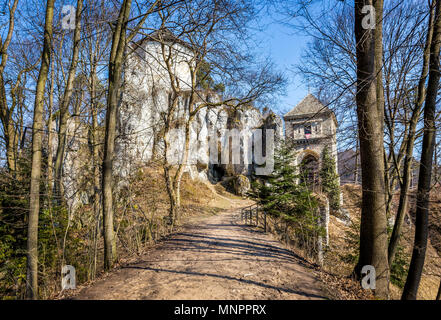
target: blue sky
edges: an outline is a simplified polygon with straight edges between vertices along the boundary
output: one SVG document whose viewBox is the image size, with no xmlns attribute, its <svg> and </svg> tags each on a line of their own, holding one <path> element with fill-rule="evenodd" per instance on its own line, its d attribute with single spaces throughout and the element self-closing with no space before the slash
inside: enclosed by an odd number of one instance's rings
<svg viewBox="0 0 441 320">
<path fill-rule="evenodd" d="M 262 40 L 262 54 L 271 58 L 276 65 L 278 69 L 285 73 L 288 79 L 288 85 L 286 91 L 286 96 L 281 97 L 277 107 L 273 108 L 274 111 L 284 113 L 290 110 L 300 102 L 308 93 L 308 87 L 301 76 L 297 75 L 295 66 L 300 63 L 302 52 L 306 47 L 310 38 L 301 34 L 297 31 L 282 24 L 274 21 L 272 17 L 266 17 L 260 22 L 262 30 L 255 33 Z"/>
</svg>

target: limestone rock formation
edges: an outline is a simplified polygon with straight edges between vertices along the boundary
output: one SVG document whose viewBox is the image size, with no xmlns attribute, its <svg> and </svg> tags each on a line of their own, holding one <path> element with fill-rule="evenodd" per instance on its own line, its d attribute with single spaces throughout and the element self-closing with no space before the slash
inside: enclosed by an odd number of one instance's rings
<svg viewBox="0 0 441 320">
<path fill-rule="evenodd" d="M 168 109 L 171 91 L 170 79 L 164 74 L 165 66 L 157 44 L 153 39 L 146 39 L 136 44 L 139 48 L 127 59 L 122 100 L 119 110 L 118 137 L 116 143 L 115 172 L 126 177 L 138 167 L 147 164 L 149 161 L 166 157 L 173 163 L 178 162 L 183 153 L 185 138 L 183 125 L 177 125 L 169 137 L 172 150 L 165 156 L 163 144 L 164 116 Z M 249 176 L 254 173 L 253 159 L 248 158 L 253 151 L 248 138 L 258 128 L 276 129 L 276 137 L 281 136 L 283 126 L 280 118 L 271 113 L 264 115 L 256 108 L 252 106 L 227 107 L 220 104 L 222 97 L 212 90 L 201 89 L 196 92 L 197 97 L 196 106 L 204 102 L 219 103 L 218 107 L 205 107 L 200 109 L 190 126 L 190 153 L 185 169 L 193 179 L 199 179 L 217 182 L 226 176 L 244 175 Z M 172 52 L 177 52 L 173 60 L 176 64 L 175 69 L 179 79 L 189 79 L 189 71 L 184 62 L 189 54 L 184 45 L 174 42 Z M 184 86 L 174 117 L 177 123 L 186 123 L 190 115 L 189 96 L 192 91 Z M 221 153 L 229 149 L 228 142 L 239 138 L 239 150 L 228 151 L 225 155 Z M 219 154 L 217 160 L 209 148 L 212 141 Z M 190 82 L 182 81 L 183 85 Z M 216 148 L 217 140 L 220 146 Z"/>
<path fill-rule="evenodd" d="M 232 180 L 233 187 L 235 194 L 240 196 L 245 197 L 248 191 L 250 190 L 251 186 L 250 181 L 246 176 L 242 175 L 236 175 Z"/>
</svg>

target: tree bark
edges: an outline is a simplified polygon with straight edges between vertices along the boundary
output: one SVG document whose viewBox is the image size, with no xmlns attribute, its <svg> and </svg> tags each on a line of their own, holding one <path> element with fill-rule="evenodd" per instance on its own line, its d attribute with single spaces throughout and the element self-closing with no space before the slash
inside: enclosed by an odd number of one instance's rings
<svg viewBox="0 0 441 320">
<path fill-rule="evenodd" d="M 165 124 L 163 132 L 164 148 L 164 160 L 163 164 L 164 172 L 164 176 L 166 187 L 167 192 L 169 199 L 169 225 L 172 230 L 177 216 L 178 206 L 178 202 L 175 186 L 175 179 L 176 175 L 172 178 L 172 166 L 168 162 L 167 155 L 170 149 L 169 135 L 174 119 L 173 119 L 175 111 L 178 105 L 179 99 L 178 91 L 176 87 L 172 86 L 174 92 L 169 94 L 169 105 L 166 116 L 165 120 Z M 172 75 L 169 76 L 172 78 Z"/>
<path fill-rule="evenodd" d="M 104 156 L 102 168 L 102 189 L 103 195 L 102 200 L 104 235 L 104 251 L 105 269 L 108 270 L 112 268 L 117 259 L 116 240 L 114 232 L 113 217 L 113 210 L 112 177 L 114 154 L 116 130 L 116 120 L 118 104 L 118 94 L 121 83 L 121 80 L 124 54 L 126 43 L 126 39 L 127 23 L 129 18 L 132 0 L 124 0 L 119 13 L 118 20 L 113 35 L 111 53 L 109 63 L 109 76 L 107 104 L 105 133 Z"/>
<path fill-rule="evenodd" d="M 426 99 L 424 110 L 424 130 L 418 187 L 414 245 L 411 261 L 407 277 L 402 296 L 402 300 L 416 300 L 419 286 L 424 265 L 428 236 L 429 204 L 429 198 L 431 185 L 433 158 L 436 137 L 435 124 L 436 102 L 440 76 L 440 63 L 439 59 L 441 40 L 441 1 L 436 1 L 435 20 L 432 43 L 431 46 L 429 76 Z"/>
<path fill-rule="evenodd" d="M 26 293 L 28 299 L 38 299 L 38 226 L 40 203 L 40 189 L 41 169 L 42 147 L 43 114 L 44 112 L 44 93 L 50 64 L 53 29 L 54 0 L 47 0 L 44 35 L 43 56 L 36 88 L 32 137 L 32 160 L 31 175 L 30 198 L 30 206 L 28 224 L 27 249 L 27 270 Z"/>
<path fill-rule="evenodd" d="M 382 123 L 383 119 L 382 114 L 379 110 L 377 102 L 377 86 L 375 48 L 375 32 L 371 29 L 363 29 L 362 22 L 365 16 L 362 12 L 362 8 L 366 5 L 374 5 L 373 0 L 365 1 L 355 1 L 355 33 L 357 44 L 357 96 L 356 94 L 359 137 L 360 143 L 360 154 L 362 173 L 362 206 L 360 236 L 360 257 L 354 273 L 358 279 L 361 275 L 362 266 L 371 265 L 375 267 L 377 276 L 375 293 L 379 298 L 388 299 L 389 295 L 389 269 L 387 257 L 387 223 L 385 211 L 384 155 Z"/>
<path fill-rule="evenodd" d="M 384 132 L 384 125 L 385 103 L 384 93 L 383 78 L 383 0 L 374 0 L 375 16 L 376 22 L 374 31 L 375 47 L 375 61 L 376 83 L 376 94 L 378 114 L 378 118 L 382 120 L 379 123 L 380 128 L 381 132 Z M 385 162 L 386 167 L 384 171 L 385 175 L 385 187 L 389 189 L 391 176 L 388 173 L 388 168 L 386 160 Z M 386 218 L 390 207 L 390 201 L 386 201 Z M 386 159 L 386 151 L 383 143 L 381 144 L 383 155 Z M 385 197 L 387 196 L 385 192 Z M 392 198 L 392 195 L 389 196 Z"/>
<path fill-rule="evenodd" d="M 48 191 L 49 201 L 52 201 L 52 193 L 54 184 L 53 181 L 54 176 L 53 159 L 54 158 L 53 153 L 53 123 L 52 119 L 53 109 L 54 94 L 55 82 L 54 84 L 55 78 L 54 61 L 51 57 L 51 76 L 49 93 L 48 116 L 48 122 L 47 126 L 48 130 L 48 166 L 47 171 Z"/>
<path fill-rule="evenodd" d="M 58 144 L 54 169 L 55 175 L 55 196 L 57 197 L 57 201 L 60 202 L 63 196 L 62 179 L 62 169 L 65 150 L 67 129 L 67 123 L 70 116 L 69 111 L 69 105 L 71 100 L 78 62 L 79 51 L 81 38 L 81 16 L 83 4 L 83 0 L 78 0 L 77 5 L 75 19 L 75 27 L 73 43 L 73 48 L 71 62 L 68 73 L 68 77 L 63 97 L 60 108 L 60 117 L 58 137 Z"/>
<path fill-rule="evenodd" d="M 11 42 L 15 23 L 15 14 L 18 3 L 18 0 L 15 0 L 9 10 L 9 21 L 8 32 L 5 41 L 3 42 L 0 35 L 0 51 L 1 55 L 0 72 L 0 119 L 2 123 L 4 131 L 4 137 L 6 148 L 6 157 L 8 169 L 11 173 L 15 173 L 17 162 L 16 160 L 18 143 L 18 135 L 12 117 L 15 105 L 13 105 L 9 110 L 6 95 L 6 90 L 3 75 L 8 58 L 8 49 Z"/>
<path fill-rule="evenodd" d="M 389 264 L 392 265 L 395 257 L 396 249 L 400 239 L 403 222 L 408 209 L 408 194 L 412 179 L 411 175 L 413 159 L 413 151 L 415 142 L 417 125 L 424 103 L 426 78 L 427 79 L 429 69 L 430 51 L 433 34 L 434 10 L 433 6 L 430 11 L 429 21 L 423 60 L 423 66 L 417 90 L 417 98 L 413 112 L 410 120 L 409 131 L 407 138 L 406 153 L 404 161 L 403 176 L 403 180 L 400 187 L 400 197 L 394 226 L 388 248 L 388 254 Z"/>
<path fill-rule="evenodd" d="M 96 271 L 96 261 L 97 239 L 99 234 L 99 230 L 100 212 L 101 214 L 100 205 L 100 167 L 99 163 L 98 130 L 98 106 L 96 100 L 96 65 L 95 56 L 93 56 L 93 62 L 91 66 L 91 76 L 90 91 L 92 114 L 91 142 L 92 144 L 93 170 L 94 191 L 93 195 L 94 201 L 94 213 L 96 221 L 94 244 L 94 260 L 92 276 L 95 277 Z"/>
</svg>

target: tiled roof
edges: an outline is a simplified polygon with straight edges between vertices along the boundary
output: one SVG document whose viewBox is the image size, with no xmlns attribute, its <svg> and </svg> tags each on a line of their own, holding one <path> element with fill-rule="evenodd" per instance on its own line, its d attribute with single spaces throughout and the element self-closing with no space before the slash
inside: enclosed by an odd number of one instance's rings
<svg viewBox="0 0 441 320">
<path fill-rule="evenodd" d="M 325 114 L 326 115 L 330 115 L 334 121 L 335 125 L 338 126 L 338 123 L 335 115 L 333 111 L 326 106 L 312 94 L 308 94 L 298 105 L 294 107 L 291 111 L 284 115 L 284 120 L 304 119 L 309 118 L 313 118 L 316 116 Z"/>
<path fill-rule="evenodd" d="M 308 94 L 302 101 L 289 112 L 284 116 L 285 118 L 290 117 L 297 117 L 297 116 L 313 114 L 317 113 L 328 113 L 330 110 L 319 101 L 314 95 L 310 94 Z"/>
</svg>

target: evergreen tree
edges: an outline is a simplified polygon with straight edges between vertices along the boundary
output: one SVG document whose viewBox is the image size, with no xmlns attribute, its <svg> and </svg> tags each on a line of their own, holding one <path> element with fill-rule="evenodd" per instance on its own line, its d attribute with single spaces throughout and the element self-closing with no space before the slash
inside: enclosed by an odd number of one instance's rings
<svg viewBox="0 0 441 320">
<path fill-rule="evenodd" d="M 336 163 L 334 159 L 331 155 L 328 147 L 325 147 L 322 153 L 322 167 L 320 171 L 320 176 L 323 194 L 324 192 L 329 198 L 330 207 L 332 210 L 337 211 L 340 209 L 340 187 L 338 177 L 336 170 Z"/>
<path fill-rule="evenodd" d="M 318 202 L 306 184 L 299 183 L 300 179 L 298 168 L 294 164 L 295 154 L 292 147 L 289 143 L 284 142 L 276 149 L 275 156 L 275 164 L 273 174 L 253 183 L 253 190 L 251 196 L 257 199 L 267 214 L 277 217 L 280 217 L 290 224 L 300 245 L 312 251 L 316 249 L 315 245 L 317 237 L 324 231 L 320 225 L 318 211 Z"/>
</svg>

